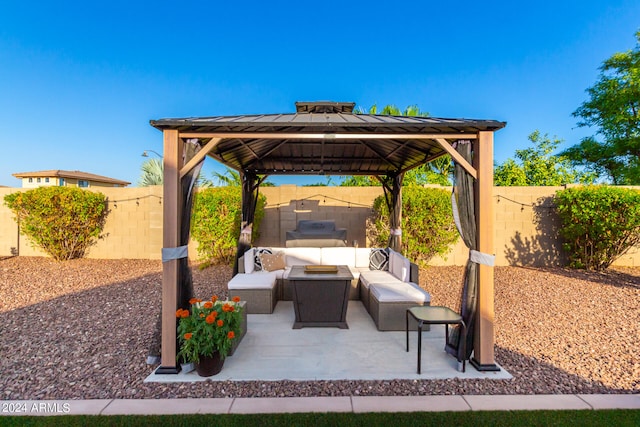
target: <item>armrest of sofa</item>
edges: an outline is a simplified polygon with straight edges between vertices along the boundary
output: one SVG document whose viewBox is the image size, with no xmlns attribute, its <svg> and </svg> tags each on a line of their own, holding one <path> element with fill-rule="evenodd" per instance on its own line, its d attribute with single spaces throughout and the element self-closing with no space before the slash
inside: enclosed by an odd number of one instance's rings
<svg viewBox="0 0 640 427">
<path fill-rule="evenodd" d="M 244 256 L 245 255 L 241 255 L 237 262 L 238 266 L 238 273 L 245 273 Z"/>
<path fill-rule="evenodd" d="M 410 282 L 414 283 L 419 284 L 419 266 L 411 261 L 410 266 Z"/>
</svg>

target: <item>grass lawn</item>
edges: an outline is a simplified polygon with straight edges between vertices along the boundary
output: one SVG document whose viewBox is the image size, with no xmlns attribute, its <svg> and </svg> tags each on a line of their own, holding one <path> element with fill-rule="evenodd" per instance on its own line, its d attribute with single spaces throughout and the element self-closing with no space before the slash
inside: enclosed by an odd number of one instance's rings
<svg viewBox="0 0 640 427">
<path fill-rule="evenodd" d="M 640 410 L 580 410 L 578 411 L 489 411 L 467 412 L 372 413 L 361 414 L 345 413 L 326 413 L 235 415 L 224 414 L 153 416 L 63 416 L 45 417 L 19 416 L 0 417 L 0 426 L 117 426 L 122 425 L 133 426 L 158 425 L 167 426 L 200 426 L 223 425 L 227 427 L 264 426 L 308 426 L 312 427 L 329 426 L 347 427 L 352 426 L 446 426 L 614 426 L 640 426 Z"/>
</svg>

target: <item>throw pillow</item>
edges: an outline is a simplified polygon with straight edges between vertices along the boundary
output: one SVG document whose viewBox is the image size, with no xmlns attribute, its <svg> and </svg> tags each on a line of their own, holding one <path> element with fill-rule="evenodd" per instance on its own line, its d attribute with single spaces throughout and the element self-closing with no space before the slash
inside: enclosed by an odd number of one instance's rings
<svg viewBox="0 0 640 427">
<path fill-rule="evenodd" d="M 268 254 L 272 254 L 273 253 L 271 249 L 267 248 L 257 248 L 254 252 L 254 257 L 255 271 L 261 271 L 262 269 L 262 264 L 260 259 L 260 255 L 264 253 Z"/>
<path fill-rule="evenodd" d="M 279 251 L 274 254 L 262 253 L 260 256 L 263 271 L 272 271 L 285 269 L 286 267 L 284 256 L 284 253 L 281 251 Z"/>
<path fill-rule="evenodd" d="M 370 270 L 382 270 L 387 271 L 389 268 L 389 255 L 388 251 L 385 247 L 384 249 L 372 249 L 370 254 L 369 261 L 369 266 Z"/>
</svg>

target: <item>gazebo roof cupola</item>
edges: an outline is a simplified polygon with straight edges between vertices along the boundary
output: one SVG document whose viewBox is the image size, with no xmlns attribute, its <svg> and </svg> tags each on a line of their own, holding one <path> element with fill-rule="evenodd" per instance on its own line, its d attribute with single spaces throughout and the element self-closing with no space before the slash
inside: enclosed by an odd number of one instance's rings
<svg viewBox="0 0 640 427">
<path fill-rule="evenodd" d="M 295 102 L 296 112 L 301 113 L 352 113 L 356 103 L 333 102 L 329 101 L 320 101 L 316 102 Z"/>
</svg>

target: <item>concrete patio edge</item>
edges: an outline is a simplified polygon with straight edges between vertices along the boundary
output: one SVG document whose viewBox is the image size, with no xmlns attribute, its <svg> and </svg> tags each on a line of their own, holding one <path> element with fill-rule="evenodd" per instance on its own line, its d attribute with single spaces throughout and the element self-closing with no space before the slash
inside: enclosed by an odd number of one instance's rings
<svg viewBox="0 0 640 427">
<path fill-rule="evenodd" d="M 71 415 L 159 415 L 182 414 L 228 414 L 346 412 L 360 413 L 375 412 L 433 412 L 456 411 L 521 410 L 578 410 L 631 409 L 640 410 L 640 394 L 569 394 L 565 395 L 486 395 L 418 396 L 361 396 L 315 397 L 251 398 L 198 398 L 176 399 L 106 399 L 84 400 L 0 400 L 0 415 L 8 416 L 17 415 L 40 416 Z"/>
</svg>

